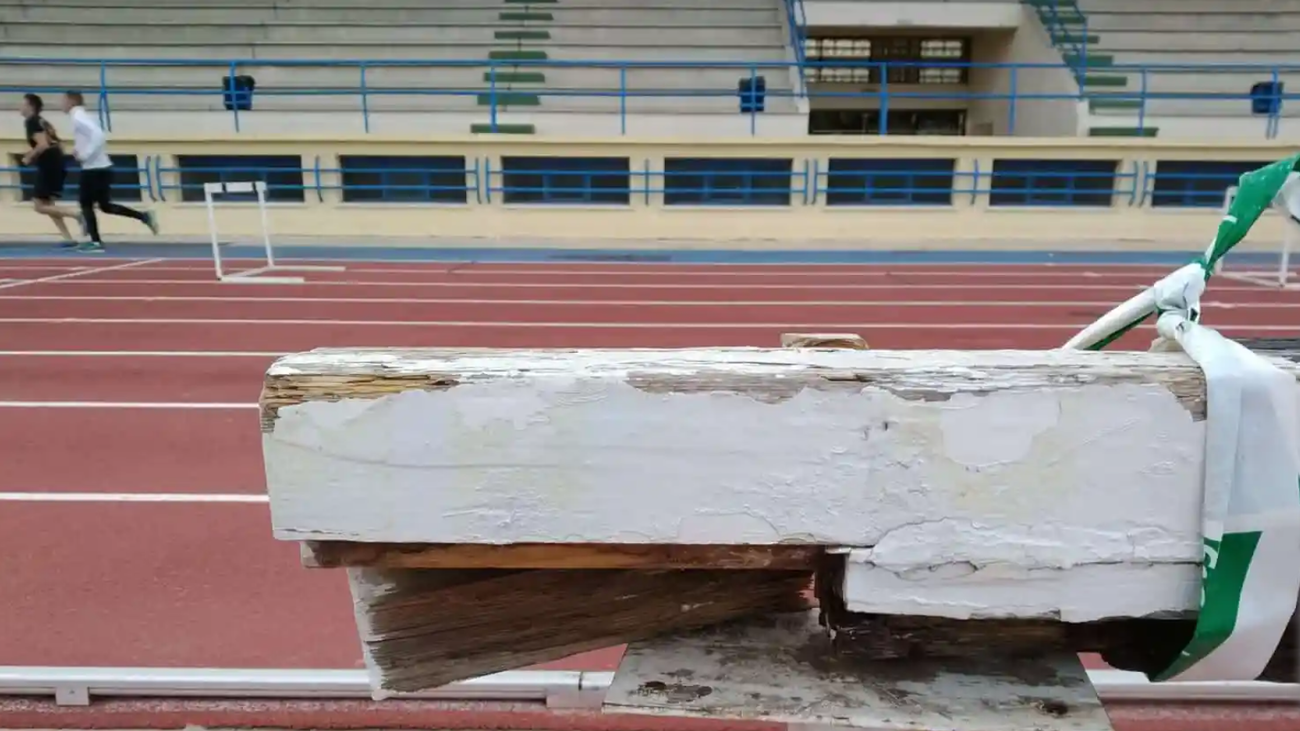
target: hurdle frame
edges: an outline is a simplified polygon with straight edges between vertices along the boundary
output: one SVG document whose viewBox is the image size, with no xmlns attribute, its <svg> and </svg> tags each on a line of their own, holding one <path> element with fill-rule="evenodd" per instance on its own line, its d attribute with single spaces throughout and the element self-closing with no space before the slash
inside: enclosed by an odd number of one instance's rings
<svg viewBox="0 0 1300 731">
<path fill-rule="evenodd" d="M 1223 258 L 1216 263 L 1214 274 L 1224 279 L 1242 282 L 1281 290 L 1294 291 L 1300 289 L 1300 285 L 1292 283 L 1289 270 L 1291 250 L 1300 231 L 1300 222 L 1295 221 L 1287 210 L 1274 204 L 1270 206 L 1283 216 L 1283 232 L 1280 255 L 1277 269 L 1273 271 L 1248 269 L 1236 272 L 1225 270 Z M 1238 191 L 1238 186 L 1230 186 L 1225 191 L 1222 212 L 1225 217 Z"/>
<path fill-rule="evenodd" d="M 204 182 L 204 200 L 207 212 L 214 265 L 218 281 L 227 283 L 288 284 L 304 284 L 304 278 L 299 276 L 261 276 L 285 272 L 341 272 L 347 269 L 342 266 L 297 265 L 281 265 L 276 262 L 270 236 L 266 196 L 267 184 L 263 181 Z M 266 262 L 264 266 L 237 272 L 227 272 L 220 251 L 220 238 L 217 225 L 215 196 L 230 193 L 255 193 L 259 215 L 264 253 Z"/>
</svg>

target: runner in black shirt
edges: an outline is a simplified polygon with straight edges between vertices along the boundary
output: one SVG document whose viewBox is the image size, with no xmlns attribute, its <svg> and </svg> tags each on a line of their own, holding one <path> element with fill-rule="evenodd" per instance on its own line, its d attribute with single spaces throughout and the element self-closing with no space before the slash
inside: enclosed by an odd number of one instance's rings
<svg viewBox="0 0 1300 731">
<path fill-rule="evenodd" d="M 80 214 L 62 209 L 54 203 L 62 195 L 66 176 L 65 158 L 57 132 L 42 116 L 43 101 L 37 94 L 25 94 L 21 110 L 25 120 L 25 131 L 30 150 L 22 159 L 23 165 L 36 167 L 36 176 L 33 191 L 34 208 L 39 213 L 50 217 L 69 246 L 76 243 L 71 234 L 64 219 L 80 219 Z"/>
</svg>

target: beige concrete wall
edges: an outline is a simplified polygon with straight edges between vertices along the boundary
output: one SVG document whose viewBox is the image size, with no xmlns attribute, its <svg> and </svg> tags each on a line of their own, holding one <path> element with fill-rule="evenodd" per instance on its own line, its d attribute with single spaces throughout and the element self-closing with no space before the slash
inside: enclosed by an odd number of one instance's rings
<svg viewBox="0 0 1300 731">
<path fill-rule="evenodd" d="M 907 0 L 899 1 L 877 0 L 804 0 L 807 25 L 817 27 L 894 27 L 964 29 L 1014 28 L 1020 19 L 1019 4 L 1013 0 Z"/>
<path fill-rule="evenodd" d="M 1048 68 L 972 68 L 969 88 L 973 94 L 1010 95 L 1014 87 L 1016 96 L 1037 94 L 1068 95 L 1072 98 L 1052 99 L 1016 99 L 1014 103 L 1004 98 L 971 100 L 968 112 L 968 131 L 973 134 L 1015 135 L 1024 137 L 1045 136 L 1074 136 L 1079 130 L 1078 85 L 1071 72 L 1063 66 L 1061 53 L 1052 46 L 1049 36 L 1031 10 L 1021 7 L 1021 23 L 1015 31 L 991 31 L 977 35 L 972 43 L 972 62 L 982 64 L 1051 64 L 1060 66 Z M 1010 126 L 1014 106 L 1014 130 Z"/>
<path fill-rule="evenodd" d="M 310 190 L 305 204 L 275 204 L 271 213 L 273 231 L 280 236 L 347 236 L 421 239 L 444 236 L 490 246 L 492 238 L 546 241 L 604 240 L 651 248 L 668 239 L 752 245 L 770 242 L 773 247 L 814 246 L 864 247 L 984 245 L 1013 248 L 1054 247 L 1064 239 L 1097 241 L 1109 249 L 1135 243 L 1197 248 L 1210 239 L 1219 219 L 1215 210 L 1154 210 L 1118 194 L 1112 208 L 1096 210 L 1067 208 L 989 208 L 986 195 L 956 194 L 952 207 L 827 207 L 824 196 L 806 205 L 798 192 L 788 208 L 665 207 L 657 194 L 648 202 L 634 194 L 630 205 L 621 207 L 545 206 L 505 206 L 495 194 L 492 201 L 465 205 L 341 204 L 338 191 L 326 191 L 324 203 Z M 695 142 L 617 138 L 584 140 L 470 137 L 422 140 L 357 136 L 348 138 L 230 138 L 225 140 L 116 138 L 110 145 L 113 153 L 162 156 L 164 167 L 172 166 L 178 154 L 293 154 L 302 156 L 305 167 L 337 168 L 337 155 L 459 155 L 489 160 L 498 171 L 502 155 L 629 156 L 634 172 L 647 160 L 652 170 L 662 170 L 664 157 L 791 157 L 797 172 L 813 165 L 825 172 L 832 157 L 954 157 L 959 171 L 991 171 L 995 159 L 1017 158 L 1118 160 L 1122 171 L 1150 169 L 1157 159 L 1275 160 L 1291 153 L 1290 147 L 1269 143 L 1224 145 L 1146 140 L 908 137 L 826 137 Z M 52 233 L 50 221 L 31 212 L 12 189 L 0 191 L 0 236 L 26 236 Z M 167 236 L 204 236 L 208 230 L 203 205 L 170 201 L 147 204 L 159 209 Z M 236 203 L 221 212 L 221 229 L 234 237 L 252 237 L 259 231 L 254 207 Z M 1251 239 L 1263 246 L 1280 239 L 1280 223 L 1267 217 Z M 140 237 L 134 222 L 107 217 L 106 233 Z M 10 149 L 22 149 L 19 139 L 0 139 Z M 990 185 L 987 175 L 979 183 L 984 190 Z"/>
</svg>

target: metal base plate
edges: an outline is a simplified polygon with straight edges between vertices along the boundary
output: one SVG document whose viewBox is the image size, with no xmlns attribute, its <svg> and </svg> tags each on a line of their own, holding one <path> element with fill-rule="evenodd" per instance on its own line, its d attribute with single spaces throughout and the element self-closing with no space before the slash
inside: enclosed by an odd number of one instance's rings
<svg viewBox="0 0 1300 731">
<path fill-rule="evenodd" d="M 818 625 L 815 614 L 798 613 L 631 644 L 625 654 L 605 699 L 604 711 L 722 719 L 762 720 L 806 726 L 888 731 L 1111 731 L 1110 722 L 1076 654 L 1029 660 L 988 658 L 964 662 L 942 661 L 863 662 L 832 655 L 826 630 Z"/>
</svg>

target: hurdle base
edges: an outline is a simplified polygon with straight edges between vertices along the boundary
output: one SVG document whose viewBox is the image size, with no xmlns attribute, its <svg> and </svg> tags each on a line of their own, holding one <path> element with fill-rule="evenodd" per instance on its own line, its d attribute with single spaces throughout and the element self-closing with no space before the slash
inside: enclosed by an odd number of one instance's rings
<svg viewBox="0 0 1300 731">
<path fill-rule="evenodd" d="M 224 283 L 288 284 L 300 284 L 305 282 L 304 277 L 288 276 L 260 276 L 266 274 L 278 274 L 282 272 L 342 272 L 347 270 L 342 266 L 284 265 L 278 265 L 265 266 L 243 271 L 227 274 L 221 274 L 218 280 Z"/>
<path fill-rule="evenodd" d="M 1276 272 L 1262 271 L 1228 272 L 1221 271 L 1217 275 L 1222 279 L 1231 280 L 1284 291 L 1293 291 L 1300 290 L 1300 285 L 1282 278 Z"/>
</svg>

